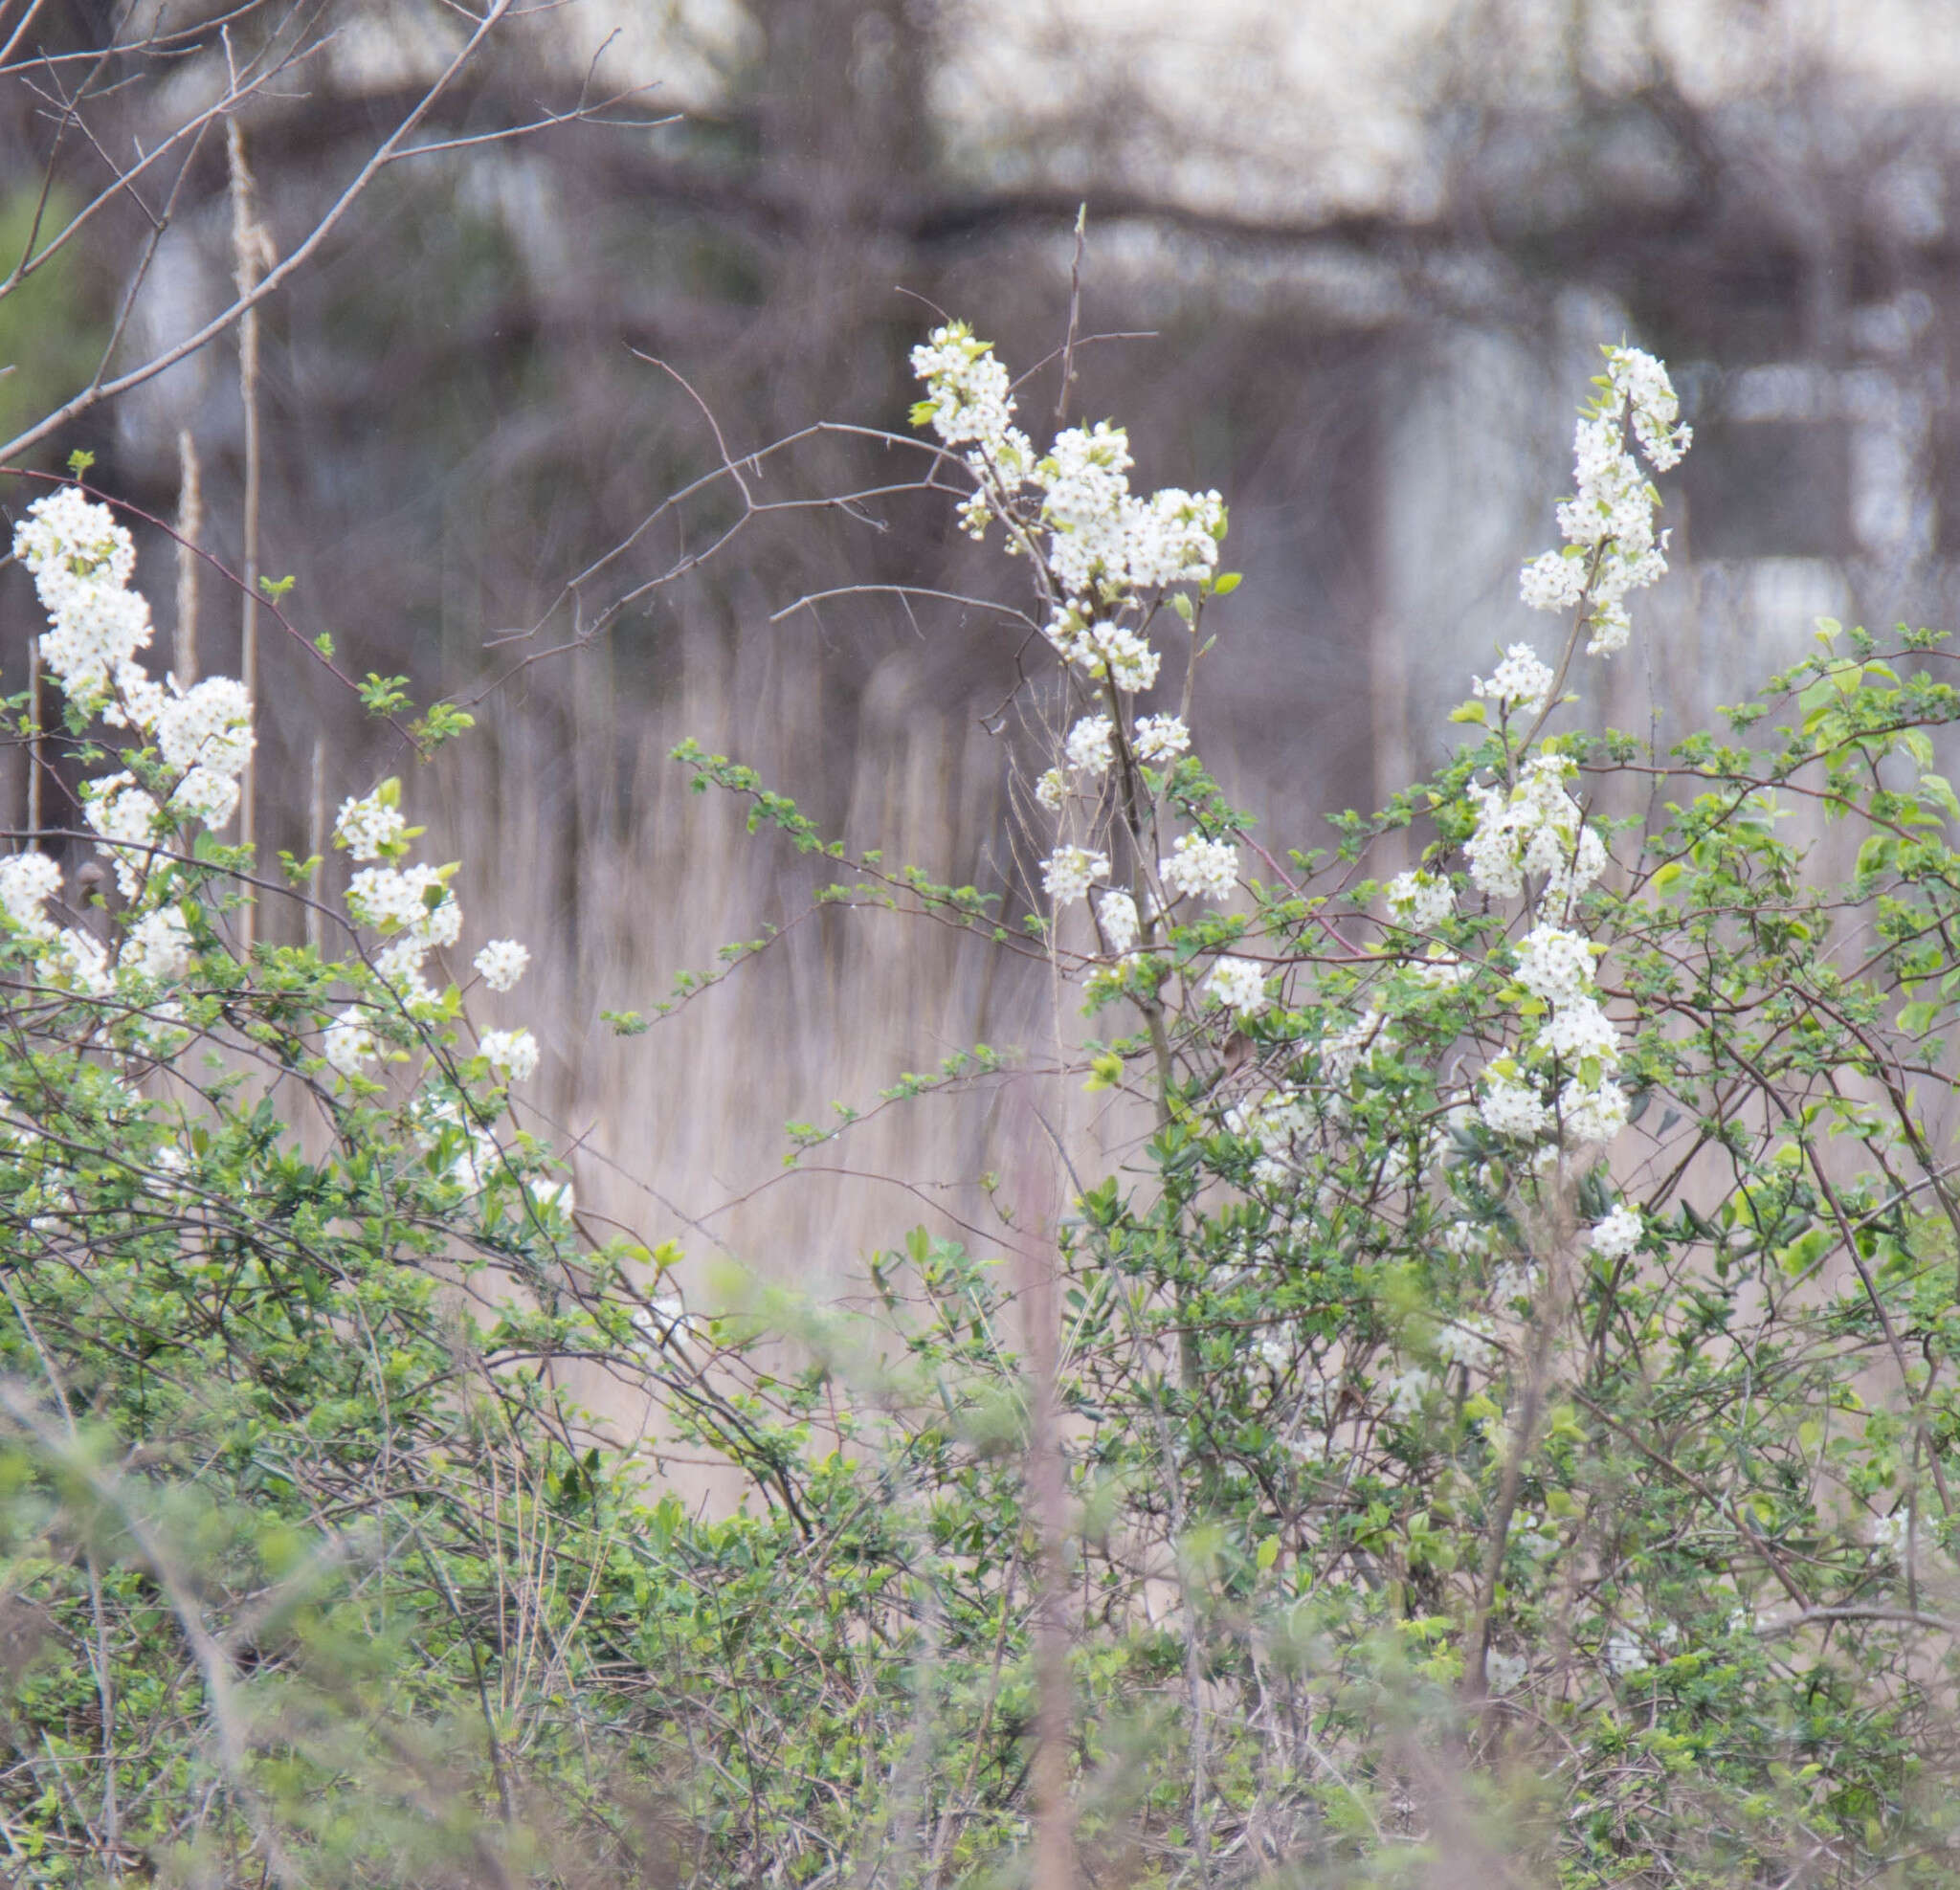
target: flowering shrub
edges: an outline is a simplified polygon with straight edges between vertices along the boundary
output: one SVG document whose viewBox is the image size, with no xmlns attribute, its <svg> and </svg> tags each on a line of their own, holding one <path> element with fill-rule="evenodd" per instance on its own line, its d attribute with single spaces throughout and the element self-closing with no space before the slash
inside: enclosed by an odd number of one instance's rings
<svg viewBox="0 0 1960 1890">
<path fill-rule="evenodd" d="M 1067 1208 L 1049 1227 L 999 1178 L 1001 1265 L 922 1228 L 871 1264 L 869 1311 L 710 1285 L 678 1247 L 596 1239 L 519 1100 L 542 1055 L 528 1029 L 470 1014 L 523 980 L 525 946 L 487 941 L 463 977 L 465 870 L 420 861 L 397 781 L 346 796 L 333 833 L 348 867 L 335 948 L 234 945 L 236 901 L 278 895 L 221 836 L 252 743 L 252 704 L 229 678 L 154 682 L 127 532 L 77 486 L 30 504 L 14 544 L 38 587 L 87 832 L 113 868 L 116 900 L 64 912 L 60 863 L 32 845 L 0 860 L 7 1527 L 0 1830 L 25 1880 L 892 1882 L 992 1881 L 1021 1850 L 1042 1890 L 1070 1881 L 1943 1882 L 1951 1840 L 1959 1216 L 1939 1105 L 1956 1001 L 1960 803 L 1937 768 L 1933 733 L 1960 717 L 1938 636 L 1824 629 L 1816 652 L 1667 754 L 1585 723 L 1584 680 L 1634 637 L 1633 597 L 1666 567 L 1653 484 L 1691 445 L 1661 365 L 1618 346 L 1579 423 L 1560 548 L 1523 567 L 1522 601 L 1565 617 L 1560 649 L 1513 643 L 1455 714 L 1471 737 L 1444 768 L 1314 853 L 1265 849 L 1204 767 L 1198 681 L 1231 591 L 1218 494 L 1134 493 L 1121 428 L 1068 425 L 1038 452 L 992 348 L 953 322 L 914 351 L 929 485 L 958 478 L 964 529 L 1004 543 L 1053 661 L 1026 685 L 1048 745 L 1024 776 L 1042 856 L 996 895 L 850 852 L 745 767 L 684 744 L 679 758 L 768 831 L 856 876 L 826 898 L 902 908 L 1039 956 L 1093 1036 L 1048 1046 L 1063 1085 L 1132 1113 L 1134 1142 L 1106 1176 L 1053 1124 Z M 738 1466 L 752 1499 L 721 1520 L 688 1516 L 642 1453 L 580 1409 L 569 1367 L 605 1373 L 653 1405 L 663 1441 Z M 1827 881 L 1789 815 L 1856 834 L 1850 877 Z M 996 1082 L 1010 1059 L 976 1046 L 943 1080 Z"/>
</svg>

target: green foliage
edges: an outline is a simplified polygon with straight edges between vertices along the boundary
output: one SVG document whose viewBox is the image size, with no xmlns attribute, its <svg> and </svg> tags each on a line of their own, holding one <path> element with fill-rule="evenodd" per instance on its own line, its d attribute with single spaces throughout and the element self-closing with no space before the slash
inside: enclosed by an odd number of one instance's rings
<svg viewBox="0 0 1960 1890">
<path fill-rule="evenodd" d="M 1746 1884 L 1946 1882 L 1956 1834 L 1960 1212 L 1942 1114 L 1960 1013 L 1960 803 L 1937 761 L 1960 704 L 1935 636 L 1826 629 L 1817 652 L 1675 749 L 1459 714 L 1470 745 L 1378 812 L 1336 817 L 1336 848 L 1268 856 L 1239 910 L 1167 905 L 1133 950 L 1078 950 L 1064 920 L 847 848 L 746 767 L 685 743 L 675 757 L 800 855 L 847 864 L 814 904 L 902 913 L 1044 959 L 1100 1032 L 1042 1068 L 982 1043 L 788 1131 L 791 1162 L 925 1096 L 1041 1077 L 1125 1116 L 1122 1159 L 1091 1168 L 1036 1110 L 1068 1189 L 1047 1219 L 991 1173 L 964 1241 L 921 1225 L 834 1305 L 592 1225 L 572 1211 L 558 1155 L 471 1047 L 457 989 L 407 998 L 358 955 L 226 943 L 250 857 L 201 834 L 168 867 L 189 965 L 166 985 L 85 977 L 15 914 L 0 937 L 0 1842 L 20 1883 L 996 1883 L 1022 1877 L 1050 1778 L 1083 1878 L 1097 1882 Z M 1433 923 L 1398 917 L 1378 848 L 1443 877 L 1534 758 L 1579 766 L 1614 856 L 1568 903 L 1618 1032 L 1630 1120 L 1611 1149 L 1495 1127 L 1464 1084 L 1529 1073 L 1547 1010 L 1509 902 L 1458 886 Z M 1205 837 L 1245 839 L 1253 826 L 1192 757 L 1108 773 Z M 1231 947 L 1258 951 L 1257 1003 L 1170 1002 Z M 660 1015 L 769 947 L 770 931 L 678 982 Z M 667 1479 L 683 1462 L 721 1474 L 727 1501 L 683 1504 Z M 594 1386 L 650 1413 L 648 1434 L 597 1416 Z M 333 1032 L 357 1026 L 386 1058 L 329 1056 Z M 405 710 L 404 678 L 368 678 L 370 711 Z M 415 728 L 429 747 L 469 723 L 440 703 Z M 367 857 L 401 861 L 418 829 L 390 828 Z"/>
</svg>

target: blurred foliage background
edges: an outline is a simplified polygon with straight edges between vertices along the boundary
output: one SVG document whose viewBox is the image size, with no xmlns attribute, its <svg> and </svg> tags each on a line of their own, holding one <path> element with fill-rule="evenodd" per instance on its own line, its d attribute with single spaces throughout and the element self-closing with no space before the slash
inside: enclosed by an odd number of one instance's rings
<svg viewBox="0 0 1960 1890">
<path fill-rule="evenodd" d="M 1514 578 L 1562 487 L 1569 415 L 1600 337 L 1623 333 L 1672 362 L 1701 439 L 1667 497 L 1678 567 L 1643 617 L 1643 657 L 1615 671 L 1609 718 L 1666 741 L 1807 650 L 1812 619 L 1942 621 L 1960 571 L 1960 432 L 1949 388 L 1960 256 L 1949 226 L 1960 48 L 1940 3 L 1852 9 L 1772 0 L 578 2 L 512 14 L 268 307 L 256 388 L 263 434 L 260 568 L 296 580 L 285 609 L 304 636 L 467 705 L 481 724 L 437 769 L 412 767 L 294 644 L 266 633 L 259 674 L 259 833 L 266 855 L 317 839 L 318 809 L 403 770 L 434 856 L 468 862 L 473 915 L 536 957 L 525 1018 L 545 1040 L 544 1123 L 565 1134 L 583 1212 L 640 1237 L 561 1305 L 538 1228 L 476 1226 L 467 1266 L 438 1240 L 451 1203 L 428 1175 L 394 1176 L 377 1212 L 362 1126 L 300 1158 L 242 1120 L 210 1161 L 202 1200 L 149 1216 L 162 1154 L 79 1059 L 36 1071 L 83 1145 L 112 1261 L 89 1276 L 38 1276 L 9 1367 L 26 1374 L 45 1330 L 78 1365 L 78 1409 L 11 1408 L 0 1665 L 29 1723 L 25 1824 L 74 1848 L 49 1880 L 157 1869 L 67 1783 L 114 1744 L 109 1670 L 154 1741 L 124 1772 L 177 1816 L 209 1732 L 176 1634 L 205 1605 L 267 1721 L 308 1735 L 256 1777 L 325 1881 L 501 1882 L 532 1864 L 567 1882 L 882 1880 L 867 1831 L 918 1825 L 908 1730 L 938 1715 L 969 1767 L 925 1854 L 933 1882 L 1023 1835 L 1039 1649 L 1027 1617 L 1018 1466 L 992 1449 L 1020 1391 L 988 1322 L 1001 1314 L 973 1261 L 941 1238 L 988 1206 L 1002 1140 L 1030 1135 L 993 1091 L 924 1098 L 785 1177 L 783 1122 L 869 1105 L 905 1070 L 1039 1035 L 1040 972 L 925 927 L 866 945 L 855 914 L 800 915 L 829 873 L 749 841 L 740 805 L 697 802 L 667 757 L 690 736 L 793 791 L 809 815 L 858 844 L 1025 904 L 1036 850 L 1015 824 L 1025 756 L 992 731 L 1016 678 L 1016 644 L 966 592 L 992 591 L 947 507 L 892 479 L 883 445 L 817 423 L 902 425 L 909 346 L 945 311 L 968 315 L 1014 363 L 1059 344 L 1087 206 L 1077 410 L 1120 416 L 1140 445 L 1140 481 L 1217 487 L 1244 578 L 1199 737 L 1225 787 L 1288 843 L 1327 812 L 1375 805 L 1445 751 L 1440 712 L 1521 621 Z M 0 300 L 0 429 L 21 467 L 88 452 L 98 485 L 160 520 L 178 516 L 188 444 L 200 468 L 205 545 L 232 569 L 244 556 L 245 414 L 233 336 L 38 434 L 35 423 L 222 310 L 233 293 L 234 205 L 221 127 L 183 138 L 238 63 L 278 52 L 278 78 L 228 114 L 241 128 L 272 258 L 289 256 L 463 42 L 470 23 L 437 4 L 0 5 L 0 265 L 33 264 Z M 1881 1880 L 1883 1845 L 1903 1830 L 1928 1882 L 1942 1866 L 1937 1795 L 1917 1768 L 1951 1719 L 1927 1710 L 1918 1656 L 1886 1643 L 1859 1670 L 1863 1691 L 1770 1671 L 1751 1625 L 1708 1628 L 1717 1671 L 1589 1746 L 1572 1882 L 1663 1881 L 1655 1832 L 1699 1834 L 1692 1783 L 1733 1819 L 1702 1882 L 1750 1854 L 1764 1881 Z M 648 1388 L 623 1368 L 648 1252 L 672 1235 L 844 1301 L 902 1301 L 968 1402 L 942 1429 L 918 1387 L 865 1420 L 871 1478 L 801 1452 L 846 1429 L 822 1374 L 758 1377 L 666 1409 L 661 1491 L 591 1456 L 568 1384 L 605 1415 L 638 1421 Z M 1112 1880 L 1161 1880 L 1190 1856 L 1177 1738 L 1148 1714 L 1183 1680 L 1188 1643 L 1147 1623 L 1092 1651 L 1082 1697 L 1102 1705 L 1082 1832 Z M 1864 1328 L 1804 1325 L 1777 1411 L 1729 1375 L 1678 1422 L 1701 1478 L 1742 1451 L 1785 1452 Z M 1340 1643 L 1346 1666 L 1303 1724 L 1388 1742 L 1447 1695 L 1449 1657 L 1416 1626 Z M 1166 1479 L 1134 1351 L 1107 1306 L 1095 1389 L 1117 1476 Z M 143 541 L 162 641 L 230 671 L 239 649 L 234 595 L 214 580 L 173 620 L 177 565 L 165 537 Z M 276 1198 L 324 1251 L 171 1271 L 229 1201 Z M 1338 1781 L 1281 1803 L 1343 1870 L 1368 1851 L 1366 1826 L 1431 1808 Z M 260 1838 L 247 1792 L 171 1864 L 184 1881 L 301 1880 Z M 1677 1590 L 1710 1600 L 1687 1549 L 1718 1524 L 1745 1563 L 1755 1526 L 1664 1484 L 1655 1610 Z M 606 1012 L 649 1013 L 724 941 L 791 924 L 741 976 L 649 1032 L 622 1038 Z M 1221 1535 L 1194 1585 L 1225 1663 L 1268 1560 Z M 1503 1840 L 1533 1787 L 1459 1807 L 1439 1849 L 1503 1881 Z M 536 1300 L 478 1355 L 457 1341 L 446 1295 L 481 1270 Z M 1127 1255 L 1193 1292 L 1174 1229 L 1132 1225 L 1110 1198 L 1085 1265 Z M 1578 1459 L 1555 1487 L 1575 1513 L 1607 1488 L 1663 1487 L 1632 1446 Z M 17 571 L 0 572 L 0 684 L 21 689 L 40 625 Z M 9 830 L 78 824 L 56 774 L 31 801 L 28 749 L 3 757 Z M 318 1531 L 373 1521 L 389 1580 L 340 1588 Z M 962 1589 L 907 1586 L 948 1489 Z M 1312 1611 L 1289 1617 L 1272 1695 L 1327 1668 Z M 1267 1804 L 1258 1730 L 1215 1757 L 1219 1793 Z M 1173 1548 L 1110 1578 L 1145 1620 Z M 1644 1310 L 1635 1367 L 1679 1341 L 1671 1301 Z M 1869 1545 L 1816 1551 L 1853 1594 L 1875 1579 Z M 1833 1523 L 1833 1491 L 1791 1493 L 1779 1528 Z M 351 1287 L 386 1365 L 357 1360 L 336 1290 Z M 743 518 L 724 451 L 758 500 L 868 495 Z M 1222 1352 L 1264 1314 L 1220 1288 Z M 1722 1778 L 1697 1740 L 1709 1723 L 1742 1726 Z M 1454 1572 L 1442 1547 L 1404 1557 L 1439 1596 Z M 1737 867 L 1721 925 L 1769 897 Z M 1310 1310 L 1348 1317 L 1359 1261 Z M 1373 1537 L 1320 1544 L 1330 1560 L 1389 1553 Z M 1917 1432 L 1859 1488 L 1889 1492 Z M 813 1320 L 799 1357 L 848 1348 Z M 83 848 L 48 838 L 79 895 Z"/>
<path fill-rule="evenodd" d="M 820 917 L 662 1038 L 612 1044 L 599 1013 L 650 1006 L 677 968 L 802 909 L 803 881 L 682 809 L 665 752 L 683 735 L 753 761 L 834 829 L 998 891 L 1024 882 L 998 750 L 978 726 L 1013 676 L 1013 646 L 978 616 L 860 593 L 779 618 L 802 594 L 849 581 L 962 588 L 970 549 L 922 512 L 785 512 L 758 521 L 739 558 L 651 590 L 590 636 L 597 613 L 730 522 L 714 496 L 672 513 L 568 603 L 563 588 L 718 459 L 714 431 L 742 454 L 826 417 L 889 426 L 908 404 L 904 351 L 940 307 L 969 316 L 1017 362 L 1041 360 L 1063 332 L 1078 206 L 1088 205 L 1084 323 L 1125 338 L 1082 350 L 1079 400 L 1149 442 L 1142 477 L 1224 491 L 1246 582 L 1206 741 L 1229 785 L 1280 768 L 1279 819 L 1371 803 L 1437 758 L 1437 711 L 1520 620 L 1510 577 L 1560 467 L 1563 415 L 1598 335 L 1623 332 L 1672 361 L 1704 442 L 1669 502 L 1678 554 L 1652 660 L 1615 713 L 1682 727 L 1784 656 L 1813 616 L 1933 619 L 1948 606 L 1960 541 L 1960 442 L 1947 391 L 1956 253 L 1948 219 L 1956 54 L 1938 3 L 1852 10 L 1784 0 L 1406 0 L 1394 5 L 779 0 L 750 6 L 580 3 L 512 16 L 414 137 L 434 150 L 392 167 L 265 314 L 263 569 L 296 575 L 300 621 L 333 634 L 353 663 L 466 698 L 532 659 L 481 704 L 486 736 L 444 781 L 453 853 L 526 861 L 500 889 L 548 972 L 546 1077 L 559 1116 L 692 1213 L 774 1170 L 780 1118 L 813 1119 L 966 1043 L 1013 1039 L 1036 996 L 947 941 L 923 938 L 872 980 L 840 916 Z M 103 2 L 36 10 L 9 65 L 6 231 L 58 216 L 212 90 L 227 53 L 288 37 L 305 56 L 239 112 L 274 251 L 289 250 L 462 39 L 456 13 L 414 2 L 136 15 Z M 2 308 L 6 411 L 18 424 L 79 384 L 112 330 L 121 366 L 193 328 L 227 300 L 233 266 L 223 141 L 206 137 L 165 205 L 117 197 Z M 106 485 L 163 518 L 177 507 L 182 433 L 201 457 L 208 546 L 237 564 L 244 442 L 234 351 L 224 342 L 62 428 L 28 456 L 43 465 L 86 447 Z M 344 758 L 366 738 L 294 654 L 271 654 L 264 691 L 262 842 L 304 852 L 311 744 L 323 717 Z M 870 1133 L 866 1170 L 977 1174 L 981 1126 L 953 1107 Z M 877 483 L 877 450 L 828 435 L 777 461 L 769 497 Z M 735 1034 L 777 1044 L 788 1106 L 758 1111 L 719 1043 Z M 846 1269 L 892 1206 L 862 1184 L 821 1266 Z M 772 1249 L 797 1221 L 779 1194 L 731 1221 L 745 1251 Z M 236 611 L 205 588 L 207 666 L 231 662 Z M 11 591 L 0 671 L 19 675 L 32 622 Z M 168 225 L 139 282 L 128 259 L 164 209 Z M 153 545 L 144 574 L 167 609 L 168 551 Z"/>
</svg>

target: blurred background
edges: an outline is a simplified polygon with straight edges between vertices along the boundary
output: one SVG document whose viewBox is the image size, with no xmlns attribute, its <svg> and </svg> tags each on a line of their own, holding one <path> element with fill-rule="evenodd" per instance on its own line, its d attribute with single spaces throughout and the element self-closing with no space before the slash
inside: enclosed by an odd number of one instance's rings
<svg viewBox="0 0 1960 1890">
<path fill-rule="evenodd" d="M 307 636 L 329 631 L 346 661 L 474 704 L 479 731 L 425 768 L 270 630 L 260 670 L 259 847 L 306 853 L 318 730 L 328 807 L 398 770 L 433 858 L 461 858 L 467 941 L 525 939 L 535 968 L 492 1021 L 530 1024 L 546 1047 L 537 1105 L 578 1142 L 581 1204 L 699 1252 L 717 1241 L 805 1284 L 846 1281 L 862 1254 L 922 1218 L 973 1219 L 1009 1130 L 991 1087 L 890 1110 L 807 1160 L 852 1178 L 784 1177 L 785 1121 L 821 1122 L 972 1043 L 1040 1045 L 1052 1020 L 1040 972 L 915 920 L 807 906 L 825 875 L 687 788 L 667 751 L 684 736 L 750 763 L 834 834 L 1030 909 L 1029 848 L 1016 817 L 1032 738 L 995 716 L 1015 681 L 1019 633 L 983 611 L 867 591 L 788 610 L 813 591 L 904 583 L 1023 603 L 1013 565 L 962 540 L 943 499 L 767 512 L 702 567 L 612 609 L 738 521 L 726 482 L 657 509 L 722 463 L 713 426 L 738 456 L 824 419 L 904 431 L 910 346 L 945 309 L 969 318 L 1017 369 L 1051 355 L 1066 330 L 1078 206 L 1088 206 L 1081 296 L 1085 345 L 1071 414 L 1127 425 L 1143 483 L 1219 488 L 1233 507 L 1225 565 L 1242 571 L 1196 717 L 1201 748 L 1276 851 L 1328 844 L 1325 811 L 1373 806 L 1448 751 L 1447 712 L 1507 639 L 1555 634 L 1515 601 L 1519 562 L 1552 543 L 1575 409 L 1602 342 L 1629 338 L 1670 361 L 1699 439 L 1665 498 L 1677 569 L 1637 614 L 1635 648 L 1607 674 L 1609 720 L 1668 740 L 1809 647 L 1815 620 L 1949 622 L 1960 566 L 1960 417 L 1948 388 L 1960 275 L 1949 201 L 1960 150 L 1960 11 L 1946 0 L 571 0 L 511 14 L 263 318 L 261 569 L 298 579 L 286 608 Z M 46 234 L 223 94 L 228 58 L 287 61 L 237 110 L 272 256 L 288 255 L 469 35 L 458 9 L 409 0 L 133 11 L 111 0 L 12 0 L 0 14 L 0 266 L 40 256 L 0 303 L 0 439 L 16 436 L 111 361 L 121 369 L 192 333 L 233 297 L 234 211 L 222 136 L 190 140 L 45 256 Z M 246 415 L 230 334 L 12 456 L 47 468 L 86 448 L 101 488 L 164 519 L 178 513 L 187 435 L 200 466 L 205 545 L 239 566 Z M 768 459 L 755 496 L 784 501 L 891 483 L 917 464 L 863 437 L 823 434 Z M 655 1010 L 676 971 L 796 920 L 778 945 L 646 1034 L 617 1038 L 602 1012 Z M 21 689 L 37 617 L 24 579 L 0 572 L 0 688 Z M 200 666 L 235 669 L 238 598 L 209 580 L 195 601 Z M 171 643 L 176 558 L 152 532 L 139 575 Z M 1022 390 L 1030 433 L 1053 423 L 1054 367 Z M 8 825 L 26 818 L 25 754 L 5 755 Z M 50 786 L 42 824 L 73 821 Z"/>
</svg>

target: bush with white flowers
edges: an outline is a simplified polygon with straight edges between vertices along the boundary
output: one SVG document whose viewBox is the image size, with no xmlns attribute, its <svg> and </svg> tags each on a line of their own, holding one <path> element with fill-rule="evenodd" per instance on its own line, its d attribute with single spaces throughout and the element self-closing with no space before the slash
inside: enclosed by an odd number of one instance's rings
<svg viewBox="0 0 1960 1890">
<path fill-rule="evenodd" d="M 112 862 L 115 891 L 80 900 L 51 851 L 0 856 L 0 1225 L 9 1257 L 0 1349 L 11 1550 L 0 1834 L 40 1884 L 154 1873 L 209 1882 L 584 1879 L 897 1885 L 1049 1879 L 1256 1884 L 1428 1880 L 1441 1838 L 1459 1879 L 1570 1885 L 1944 1881 L 1960 1775 L 1949 1590 L 1960 1583 L 1960 1192 L 1946 1101 L 1960 1025 L 1960 804 L 1939 764 L 1960 703 L 1939 635 L 1821 627 L 1817 644 L 1708 733 L 1662 748 L 1590 721 L 1591 683 L 1634 639 L 1633 598 L 1666 570 L 1658 486 L 1691 443 L 1662 365 L 1617 345 L 1578 425 L 1559 547 L 1522 566 L 1521 603 L 1565 617 L 1560 645 L 1509 642 L 1454 713 L 1464 745 L 1379 812 L 1259 841 L 1205 767 L 1199 663 L 1233 659 L 1218 494 L 1132 490 L 1129 436 L 1109 420 L 1027 435 L 1010 371 L 967 324 L 948 322 L 913 352 L 925 491 L 955 483 L 963 529 L 1003 543 L 1042 635 L 1023 683 L 1037 744 L 1002 749 L 1035 849 L 997 887 L 955 886 L 837 842 L 746 767 L 685 743 L 676 756 L 769 834 L 851 874 L 818 902 L 905 909 L 1044 963 L 1073 1024 L 1027 1068 L 979 1044 L 886 1094 L 1038 1080 L 1061 1210 L 1005 1161 L 963 1209 L 941 1176 L 888 1176 L 959 1216 L 870 1257 L 863 1294 L 817 1307 L 590 1221 L 524 1101 L 546 1046 L 503 1003 L 530 966 L 521 941 L 465 942 L 468 866 L 420 856 L 399 781 L 351 782 L 334 825 L 327 945 L 241 944 L 238 902 L 278 894 L 224 834 L 253 746 L 253 706 L 230 678 L 153 681 L 129 533 L 75 485 L 28 506 L 14 546 L 39 589 L 84 846 Z M 679 1458 L 738 1468 L 748 1495 L 723 1516 L 690 1511 L 661 1480 Z M 627 1388 L 646 1425 L 601 1423 L 591 1386 Z M 1837 881 L 1799 816 L 1856 836 Z M 850 1105 L 832 1127 L 790 1124 L 791 1157 L 855 1132 Z"/>
</svg>

